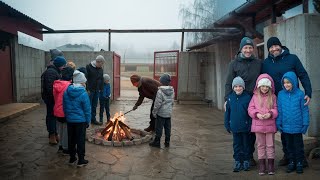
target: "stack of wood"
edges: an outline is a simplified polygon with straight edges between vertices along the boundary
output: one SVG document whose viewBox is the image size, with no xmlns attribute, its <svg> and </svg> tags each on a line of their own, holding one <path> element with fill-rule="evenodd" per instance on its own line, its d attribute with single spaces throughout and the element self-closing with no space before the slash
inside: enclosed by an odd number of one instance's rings
<svg viewBox="0 0 320 180">
<path fill-rule="evenodd" d="M 114 122 L 110 120 L 106 125 L 106 127 L 101 131 L 101 135 L 107 139 L 109 141 L 121 141 L 126 138 L 130 139 L 128 140 L 133 140 L 133 136 L 132 136 L 130 131 L 130 127 L 126 125 L 126 124 L 121 121 L 117 120 L 120 118 L 116 118 L 114 121 Z M 121 132 L 125 132 L 124 133 L 125 136 L 122 135 Z"/>
</svg>

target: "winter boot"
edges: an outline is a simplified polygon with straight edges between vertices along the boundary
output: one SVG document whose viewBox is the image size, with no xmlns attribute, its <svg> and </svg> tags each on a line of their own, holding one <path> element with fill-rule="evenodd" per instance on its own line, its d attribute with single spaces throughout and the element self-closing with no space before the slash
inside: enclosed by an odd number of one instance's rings
<svg viewBox="0 0 320 180">
<path fill-rule="evenodd" d="M 266 170 L 266 160 L 264 159 L 259 159 L 259 175 L 264 175 Z"/>
<path fill-rule="evenodd" d="M 278 165 L 281 166 L 287 166 L 289 164 L 289 160 L 284 156 L 283 157 L 279 162 Z"/>
<path fill-rule="evenodd" d="M 61 147 L 60 145 L 57 153 L 62 153 L 63 151 L 62 145 Z"/>
<path fill-rule="evenodd" d="M 149 143 L 150 146 L 155 147 L 161 148 L 160 147 L 160 138 L 159 137 L 155 137 L 154 141 Z"/>
<path fill-rule="evenodd" d="M 268 174 L 270 175 L 274 175 L 275 174 L 274 163 L 274 159 L 268 159 Z"/>
<path fill-rule="evenodd" d="M 146 128 L 143 130 L 147 132 L 153 131 L 153 128 L 150 126 Z"/>
<path fill-rule="evenodd" d="M 57 143 L 56 139 L 56 135 L 55 134 L 51 134 L 49 138 L 49 144 L 54 145 L 58 144 Z"/>
<path fill-rule="evenodd" d="M 290 161 L 290 163 L 288 164 L 286 172 L 289 173 L 293 172 L 295 169 L 295 165 L 294 161 Z"/>
<path fill-rule="evenodd" d="M 296 173 L 300 174 L 303 173 L 303 163 L 302 162 L 298 162 L 296 166 Z"/>
<path fill-rule="evenodd" d="M 74 155 L 73 157 L 70 157 L 69 164 L 72 165 L 76 163 L 77 159 Z"/>
<path fill-rule="evenodd" d="M 243 162 L 243 167 L 244 171 L 249 171 L 250 169 L 250 162 L 246 160 L 246 161 Z"/>
<path fill-rule="evenodd" d="M 165 144 L 164 142 L 165 147 L 169 147 L 170 145 L 170 138 L 167 138 L 166 136 L 165 140 Z"/>
<path fill-rule="evenodd" d="M 233 172 L 240 172 L 242 169 L 241 162 L 239 161 L 235 161 L 234 165 Z"/>
<path fill-rule="evenodd" d="M 79 158 L 79 160 L 77 164 L 77 167 L 82 167 L 87 165 L 89 161 L 84 159 L 85 158 Z"/>
</svg>

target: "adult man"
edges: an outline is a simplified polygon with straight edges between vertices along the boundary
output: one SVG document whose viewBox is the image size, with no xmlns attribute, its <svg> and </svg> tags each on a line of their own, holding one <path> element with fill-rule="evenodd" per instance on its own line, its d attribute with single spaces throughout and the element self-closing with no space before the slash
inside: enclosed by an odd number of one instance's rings
<svg viewBox="0 0 320 180">
<path fill-rule="evenodd" d="M 91 123 L 98 125 L 102 125 L 102 120 L 99 122 L 96 121 L 96 110 L 98 102 L 99 93 L 103 90 L 103 71 L 102 67 L 105 61 L 104 57 L 102 55 L 98 55 L 95 60 L 94 60 L 89 64 L 86 66 L 87 76 L 87 89 L 89 93 L 90 102 L 91 106 Z"/>
<path fill-rule="evenodd" d="M 55 80 L 57 80 L 61 78 L 61 71 L 67 63 L 64 57 L 62 56 L 56 56 L 62 54 L 60 50 L 59 52 L 55 50 L 54 51 L 50 50 L 51 56 L 53 60 L 47 67 L 46 71 L 41 75 L 41 92 L 42 98 L 46 105 L 47 111 L 46 118 L 46 122 L 47 130 L 49 134 L 49 144 L 56 145 L 58 140 L 56 128 L 56 118 L 55 118 L 53 113 L 54 105 L 53 88 L 53 84 Z M 54 52 L 58 52 L 59 53 L 54 53 Z"/>
<path fill-rule="evenodd" d="M 262 62 L 256 58 L 253 54 L 254 46 L 253 42 L 250 38 L 246 37 L 242 38 L 242 39 L 240 43 L 240 48 L 238 53 L 236 57 L 233 61 L 230 62 L 229 67 L 227 78 L 225 86 L 225 106 L 226 104 L 228 95 L 232 92 L 232 82 L 235 77 L 239 76 L 243 79 L 245 83 L 246 90 L 251 96 L 253 92 L 255 86 L 256 80 L 260 74 Z M 250 165 L 255 167 L 256 163 L 253 158 L 253 154 L 255 150 L 254 148 L 255 142 L 255 134 L 251 132 L 250 137 Z"/>
<path fill-rule="evenodd" d="M 152 113 L 154 105 L 154 100 L 155 100 L 158 89 L 158 88 L 161 84 L 157 81 L 153 79 L 146 77 L 140 77 L 139 75 L 135 75 L 135 74 L 130 77 L 131 83 L 132 81 L 133 86 L 137 87 L 139 92 L 139 97 L 135 105 L 134 104 L 133 110 L 136 110 L 142 103 L 145 97 L 153 100 L 152 105 L 150 111 L 150 123 L 149 127 L 145 128 L 144 130 L 148 132 L 153 131 L 154 131 L 155 127 L 155 119 L 157 119 L 153 117 Z"/>
<path fill-rule="evenodd" d="M 308 74 L 302 64 L 298 57 L 294 54 L 290 54 L 289 49 L 281 44 L 280 40 L 276 37 L 270 37 L 267 42 L 267 46 L 269 53 L 268 57 L 264 61 L 262 65 L 262 73 L 267 73 L 273 78 L 275 86 L 275 94 L 278 95 L 278 93 L 282 88 L 281 80 L 283 76 L 286 72 L 293 71 L 298 77 L 305 91 L 305 99 L 306 101 L 304 105 L 308 105 L 311 99 L 312 89 L 310 80 Z M 279 166 L 283 166 L 288 164 L 287 153 L 286 142 L 284 138 L 283 134 L 281 134 L 281 139 L 283 147 L 284 156 L 279 162 Z M 304 161 L 304 166 L 307 166 L 307 160 Z"/>
</svg>

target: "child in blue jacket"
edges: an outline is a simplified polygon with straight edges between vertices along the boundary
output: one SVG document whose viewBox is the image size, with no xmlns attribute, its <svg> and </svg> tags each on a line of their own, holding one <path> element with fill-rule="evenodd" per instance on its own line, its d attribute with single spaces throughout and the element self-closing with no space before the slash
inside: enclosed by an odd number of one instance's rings
<svg viewBox="0 0 320 180">
<path fill-rule="evenodd" d="M 251 123 L 251 119 L 247 111 L 251 97 L 248 92 L 244 91 L 245 87 L 244 81 L 240 76 L 234 78 L 232 82 L 232 87 L 233 91 L 227 98 L 226 110 L 225 115 L 225 122 L 224 120 L 225 127 L 228 132 L 233 134 L 233 146 L 234 154 L 233 156 L 235 160 L 233 172 L 238 172 L 243 169 L 243 170 L 248 171 L 250 168 L 250 141 Z"/>
<path fill-rule="evenodd" d="M 63 107 L 66 119 L 67 119 L 68 139 L 68 146 L 70 157 L 69 163 L 73 164 L 78 160 L 75 156 L 76 152 L 79 158 L 77 166 L 81 167 L 88 164 L 88 160 L 84 160 L 85 152 L 85 143 L 86 129 L 89 125 L 91 120 L 91 107 L 88 95 L 85 88 L 86 84 L 86 79 L 84 74 L 80 71 L 76 70 L 73 75 L 73 84 L 68 87 L 64 93 L 63 100 Z"/>
<path fill-rule="evenodd" d="M 304 105 L 305 103 L 304 96 L 304 92 L 298 88 L 298 80 L 296 74 L 293 72 L 286 72 L 281 80 L 283 89 L 278 93 L 278 112 L 279 114 L 276 120 L 277 129 L 284 134 L 284 137 L 287 143 L 286 145 L 287 147 L 289 161 L 289 165 L 287 167 L 287 172 L 289 173 L 295 170 L 298 173 L 303 173 L 304 147 L 302 135 L 306 133 L 309 125 L 309 111 L 308 106 Z"/>
<path fill-rule="evenodd" d="M 103 85 L 103 89 L 100 93 L 100 99 L 99 97 L 100 103 L 100 115 L 99 113 L 100 118 L 100 122 L 102 125 L 103 121 L 103 117 L 104 109 L 106 110 L 107 122 L 110 120 L 110 103 L 111 91 L 110 80 L 110 76 L 108 74 L 104 74 L 103 77 L 104 81 Z"/>
</svg>

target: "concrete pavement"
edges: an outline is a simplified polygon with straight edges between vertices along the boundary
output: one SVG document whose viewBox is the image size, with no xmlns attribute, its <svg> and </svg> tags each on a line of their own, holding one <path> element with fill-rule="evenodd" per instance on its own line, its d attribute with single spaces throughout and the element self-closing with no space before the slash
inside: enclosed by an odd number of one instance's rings
<svg viewBox="0 0 320 180">
<path fill-rule="evenodd" d="M 313 160 L 309 162 L 310 167 L 306 169 L 304 174 L 286 173 L 285 168 L 276 166 L 276 175 L 260 177 L 255 166 L 248 172 L 233 173 L 232 170 L 233 161 L 232 136 L 224 131 L 223 120 L 223 112 L 203 105 L 175 105 L 172 121 L 172 140 L 170 148 L 164 148 L 163 143 L 161 149 L 156 148 L 152 148 L 147 144 L 125 147 L 111 147 L 96 145 L 86 142 L 86 157 L 89 161 L 88 166 L 81 168 L 74 167 L 67 164 L 69 157 L 57 154 L 58 147 L 49 145 L 45 124 L 45 106 L 41 105 L 40 107 L 33 111 L 19 117 L 1 123 L 0 140 L 1 144 L 0 149 L 1 154 L 0 159 L 0 169 L 1 179 L 121 179 L 137 180 L 152 179 L 180 179 L 184 180 L 195 179 L 255 179 L 259 178 L 268 179 L 317 179 L 320 175 L 320 164 L 319 160 Z M 128 125 L 133 128 L 144 129 L 148 124 L 149 118 L 149 109 L 151 105 L 151 101 L 147 101 L 135 111 L 126 116 Z M 133 107 L 135 101 L 125 100 L 120 101 L 115 101 L 111 106 L 111 110 L 112 114 L 120 110 L 125 112 Z M 276 163 L 282 156 L 281 145 L 277 142 L 276 147 Z M 99 126 L 92 126 L 89 128 L 96 128 Z"/>
</svg>

